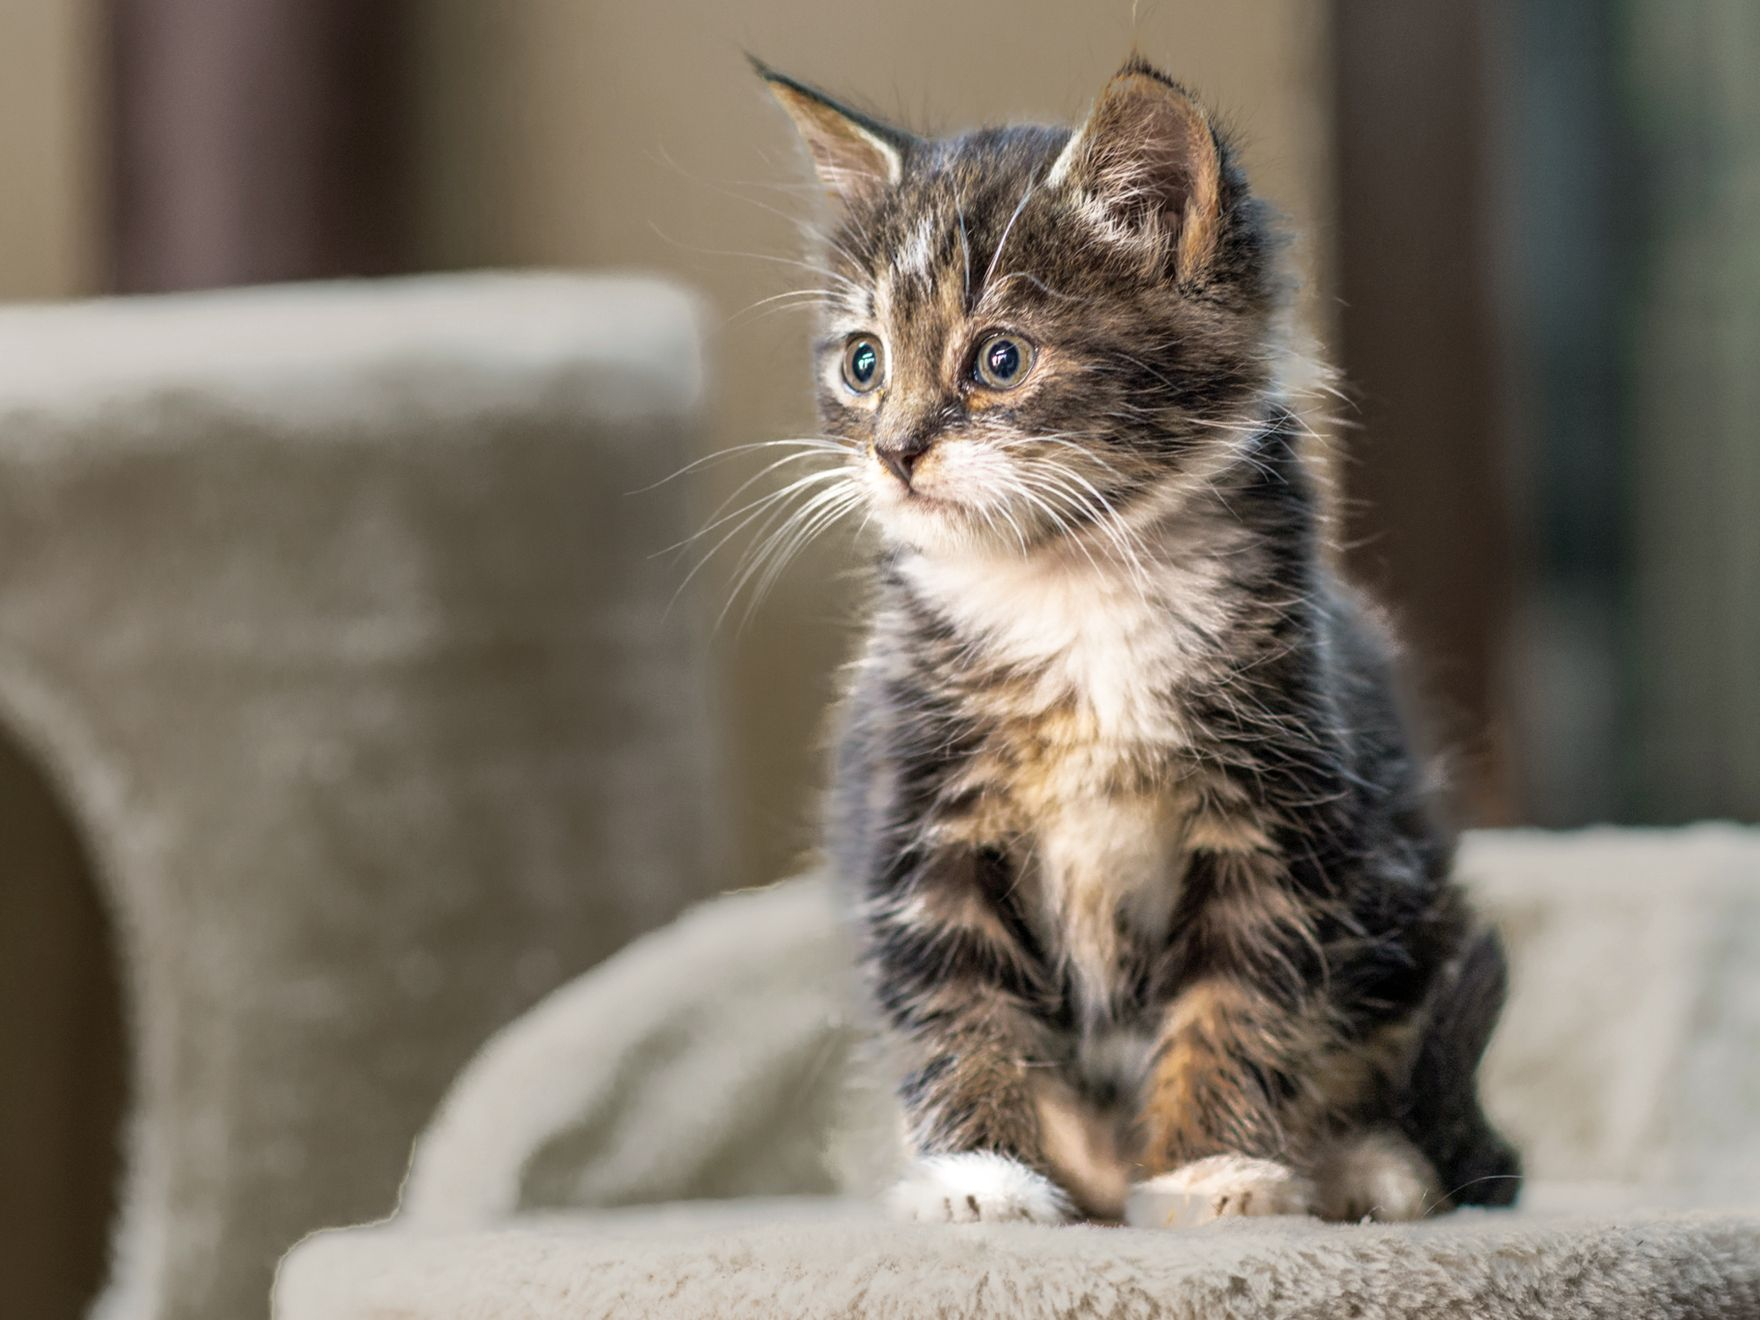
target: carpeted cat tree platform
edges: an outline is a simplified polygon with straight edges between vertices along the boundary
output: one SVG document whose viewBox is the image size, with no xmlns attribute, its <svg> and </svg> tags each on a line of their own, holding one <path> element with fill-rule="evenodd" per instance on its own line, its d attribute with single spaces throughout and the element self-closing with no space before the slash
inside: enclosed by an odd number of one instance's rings
<svg viewBox="0 0 1760 1320">
<path fill-rule="evenodd" d="M 897 1119 L 865 1066 L 848 984 L 849 951 L 831 886 L 815 877 L 717 901 L 636 944 L 498 1035 L 463 1074 L 417 1148 L 399 1216 L 381 1225 L 314 1236 L 283 1262 L 278 1290 L 280 1320 L 570 1320 L 580 1317 L 1155 1317 L 1188 1320 L 1754 1320 L 1760 1307 L 1760 836 L 1724 826 L 1687 831 L 1479 834 L 1465 848 L 1464 874 L 1510 938 L 1514 993 L 1485 1078 L 1491 1110 L 1523 1144 L 1534 1179 L 1518 1211 L 1466 1211 L 1414 1225 L 1326 1225 L 1298 1218 L 1229 1221 L 1189 1230 L 886 1223 L 866 1197 L 896 1152 Z"/>
</svg>

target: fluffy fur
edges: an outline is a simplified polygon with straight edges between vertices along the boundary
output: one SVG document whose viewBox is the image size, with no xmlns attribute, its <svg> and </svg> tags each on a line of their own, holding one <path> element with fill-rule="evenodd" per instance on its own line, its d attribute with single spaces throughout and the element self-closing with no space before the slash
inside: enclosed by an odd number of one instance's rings
<svg viewBox="0 0 1760 1320">
<path fill-rule="evenodd" d="M 838 105 L 802 83 L 762 70 L 807 142 L 836 211 L 826 245 L 817 395 L 836 466 L 804 479 L 803 534 L 845 510 L 865 509 L 880 532 L 869 633 L 842 707 L 828 850 L 860 903 L 877 1001 L 908 1064 L 901 1090 L 922 1168 L 897 1201 L 915 1216 L 1041 1218 L 1048 1204 L 1115 1219 L 1131 1204 L 1176 1203 L 1173 1220 L 1298 1211 L 1407 1217 L 1435 1205 L 1512 1198 L 1517 1161 L 1479 1113 L 1472 1074 L 1501 1001 L 1501 952 L 1472 922 L 1449 876 L 1452 849 L 1397 708 L 1385 631 L 1321 554 L 1319 502 L 1288 387 L 1284 279 L 1269 221 L 1204 107 L 1158 71 L 1133 60 L 1076 129 L 1016 126 L 924 140 Z M 985 370 L 998 335 L 1021 369 L 1002 382 Z M 880 364 L 867 381 L 851 376 L 850 354 L 867 344 Z"/>
</svg>

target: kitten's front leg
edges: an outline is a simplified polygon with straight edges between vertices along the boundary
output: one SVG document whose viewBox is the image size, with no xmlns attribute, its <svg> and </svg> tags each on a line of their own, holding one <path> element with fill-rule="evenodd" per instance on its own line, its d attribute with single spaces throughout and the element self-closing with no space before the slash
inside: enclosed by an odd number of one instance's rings
<svg viewBox="0 0 1760 1320">
<path fill-rule="evenodd" d="M 1311 1213 L 1318 1197 L 1308 1173 L 1337 1101 L 1361 1100 L 1353 1092 L 1369 1080 L 1351 1066 L 1334 1066 L 1344 1057 L 1325 1000 L 1328 974 L 1315 931 L 1317 911 L 1283 880 L 1279 863 L 1251 822 L 1209 821 L 1214 846 L 1196 854 L 1185 878 L 1191 903 L 1185 926 L 1187 977 L 1163 1011 L 1140 1119 L 1146 1179 L 1136 1185 L 1127 1204 L 1126 1221 L 1146 1225 L 1186 1225 L 1226 1217 Z"/>
<path fill-rule="evenodd" d="M 1409 1066 L 1413 1016 L 1426 1000 L 1428 981 L 1416 975 L 1387 976 L 1384 964 L 1399 966 L 1407 951 L 1384 932 L 1380 941 L 1326 943 L 1331 900 L 1291 884 L 1267 847 L 1200 853 L 1187 876 L 1194 897 L 1185 934 L 1189 978 L 1164 1009 L 1141 1119 L 1147 1180 L 1135 1186 L 1125 1215 L 1132 1224 L 1185 1225 L 1224 1217 L 1316 1213 L 1331 1218 L 1420 1218 L 1437 1200 L 1433 1171 L 1422 1154 L 1385 1122 L 1394 1080 Z M 1212 831 L 1215 838 L 1250 838 L 1249 831 Z"/>
<path fill-rule="evenodd" d="M 991 987 L 967 981 L 944 984 L 940 999 L 960 1007 L 914 1034 L 913 1051 L 924 1061 L 906 1079 L 900 1091 L 915 1159 L 887 1200 L 897 1217 L 929 1222 L 1018 1221 L 1061 1223 L 1072 1217 L 1071 1199 L 1048 1174 L 1034 1091 L 1034 1028 Z"/>
<path fill-rule="evenodd" d="M 1150 1176 L 1132 1188 L 1125 1219 L 1134 1226 L 1187 1226 L 1225 1217 L 1304 1214 L 1312 1211 L 1317 1196 L 1312 1181 L 1285 1156 L 1291 1142 L 1302 1140 L 1287 1097 L 1297 1091 L 1288 1049 L 1296 1024 L 1243 980 L 1215 974 L 1183 990 L 1166 1011 L 1142 1116 L 1146 1142 L 1142 1161 Z"/>
<path fill-rule="evenodd" d="M 869 904 L 869 954 L 879 998 L 912 1066 L 900 1090 L 915 1161 L 888 1198 L 891 1209 L 902 1218 L 940 1222 L 1004 1221 L 1063 1222 L 1073 1215 L 1070 1196 L 1049 1176 L 1038 1107 L 1040 1083 L 1056 1048 L 1054 1032 L 1043 1014 L 1035 953 L 1021 944 L 1016 929 L 990 906 L 983 888 L 972 883 L 975 858 L 943 854 L 922 860 L 891 898 Z"/>
</svg>

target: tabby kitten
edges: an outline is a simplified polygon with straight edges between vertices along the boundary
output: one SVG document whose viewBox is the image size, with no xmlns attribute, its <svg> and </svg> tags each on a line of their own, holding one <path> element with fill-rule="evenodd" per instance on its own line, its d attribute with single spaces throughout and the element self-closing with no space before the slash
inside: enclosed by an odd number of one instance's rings
<svg viewBox="0 0 1760 1320">
<path fill-rule="evenodd" d="M 916 1219 L 1060 1221 L 1081 1216 L 1163 1224 L 1278 1213 L 1407 1219 L 1453 1203 L 1513 1200 L 1518 1160 L 1481 1115 L 1473 1075 L 1503 998 L 1503 955 L 1450 880 L 1451 849 L 1395 705 L 1387 636 L 1321 552 L 1315 488 L 1287 392 L 1286 283 L 1268 221 L 1208 113 L 1178 84 L 1135 58 L 1107 86 L 1080 128 L 1015 126 L 927 140 L 882 123 L 764 67 L 759 70 L 804 137 L 835 210 L 817 375 L 823 427 L 847 449 L 846 475 L 881 534 L 868 635 L 842 707 L 828 839 L 834 866 L 857 892 L 876 998 L 909 1070 L 900 1090 L 917 1159 L 891 1200 Z"/>
</svg>

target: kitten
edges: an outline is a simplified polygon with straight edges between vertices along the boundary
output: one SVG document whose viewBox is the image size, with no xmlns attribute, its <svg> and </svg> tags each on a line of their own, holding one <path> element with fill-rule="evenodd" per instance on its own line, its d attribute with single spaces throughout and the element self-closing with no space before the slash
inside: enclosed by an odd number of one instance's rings
<svg viewBox="0 0 1760 1320">
<path fill-rule="evenodd" d="M 881 533 L 868 635 L 842 706 L 828 838 L 834 866 L 857 892 L 876 1001 L 909 1067 L 900 1091 L 917 1160 L 892 1203 L 917 1219 L 1059 1221 L 1080 1216 L 1165 1224 L 1280 1212 L 1407 1219 L 1450 1204 L 1512 1201 L 1519 1162 L 1479 1111 L 1473 1073 L 1503 998 L 1503 955 L 1450 880 L 1451 849 L 1396 708 L 1387 637 L 1321 553 L 1316 490 L 1287 393 L 1286 281 L 1267 217 L 1206 111 L 1179 85 L 1135 58 L 1109 83 L 1079 129 L 1015 126 L 932 140 L 908 135 L 759 65 L 805 140 L 835 210 L 817 379 L 823 426 L 848 451 L 845 475 Z"/>
</svg>

